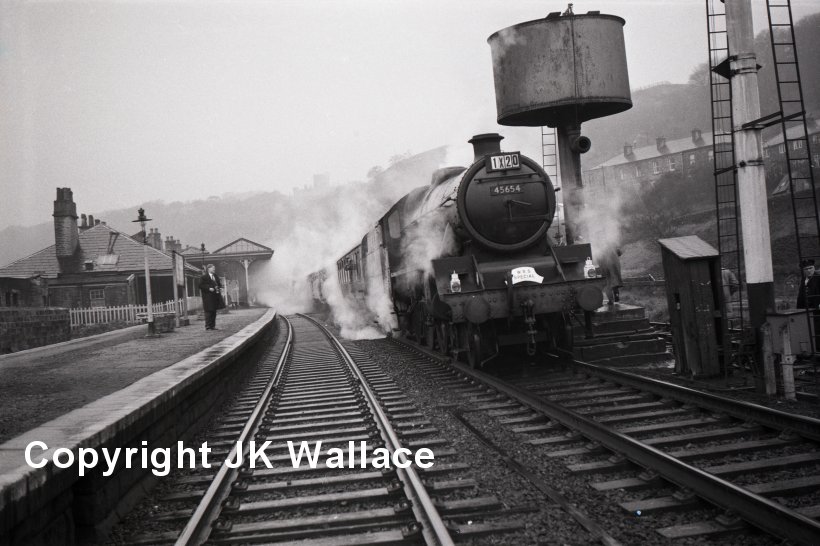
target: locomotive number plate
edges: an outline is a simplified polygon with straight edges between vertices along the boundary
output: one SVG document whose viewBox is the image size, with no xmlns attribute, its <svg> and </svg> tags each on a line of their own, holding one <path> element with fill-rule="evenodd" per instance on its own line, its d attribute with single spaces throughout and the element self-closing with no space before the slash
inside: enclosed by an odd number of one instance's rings
<svg viewBox="0 0 820 546">
<path fill-rule="evenodd" d="M 522 193 L 523 192 L 521 184 L 501 184 L 493 186 L 490 190 L 491 196 L 496 196 L 514 194 Z"/>
<path fill-rule="evenodd" d="M 505 170 L 511 170 L 518 169 L 521 167 L 519 151 L 492 155 L 487 158 L 486 167 L 486 172 L 491 172 Z"/>
</svg>

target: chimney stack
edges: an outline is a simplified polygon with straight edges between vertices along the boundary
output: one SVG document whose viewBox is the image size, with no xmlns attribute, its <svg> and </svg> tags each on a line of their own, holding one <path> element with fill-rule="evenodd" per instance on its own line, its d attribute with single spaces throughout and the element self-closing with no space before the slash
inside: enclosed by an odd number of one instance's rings
<svg viewBox="0 0 820 546">
<path fill-rule="evenodd" d="M 501 152 L 500 142 L 504 137 L 496 133 L 487 133 L 473 136 L 468 142 L 473 145 L 474 151 L 474 161 L 477 161 L 488 155 Z"/>
<path fill-rule="evenodd" d="M 88 215 L 88 226 L 89 228 L 94 227 L 95 223 L 95 221 L 93 215 Z"/>
<path fill-rule="evenodd" d="M 700 129 L 696 128 L 691 131 L 692 136 L 692 140 L 693 144 L 697 145 L 701 145 L 705 143 L 702 137 L 702 133 Z"/>
<path fill-rule="evenodd" d="M 148 236 L 148 244 L 155 249 L 162 250 L 162 242 L 161 235 L 158 229 L 151 228 Z"/>
<path fill-rule="evenodd" d="M 668 149 L 666 145 L 666 137 L 661 136 L 663 137 L 657 137 L 656 140 L 656 144 L 658 152 L 663 153 L 667 153 Z"/>
<path fill-rule="evenodd" d="M 83 230 L 88 229 L 88 227 L 87 218 L 85 214 L 80 214 L 81 220 L 81 224 L 80 229 Z"/>
<path fill-rule="evenodd" d="M 633 149 L 633 145 L 626 143 L 625 142 L 623 149 L 624 156 L 627 158 L 631 158 L 634 154 Z"/>
<path fill-rule="evenodd" d="M 73 201 L 73 194 L 71 188 L 57 188 L 57 197 L 54 203 L 53 213 L 56 249 L 56 256 L 60 258 L 73 256 L 77 249 L 79 241 L 76 209 L 76 205 Z"/>
</svg>

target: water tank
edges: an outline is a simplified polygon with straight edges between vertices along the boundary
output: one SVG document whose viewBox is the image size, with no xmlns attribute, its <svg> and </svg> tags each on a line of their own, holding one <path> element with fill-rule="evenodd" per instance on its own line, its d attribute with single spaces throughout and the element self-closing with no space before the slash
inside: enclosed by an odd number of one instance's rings
<svg viewBox="0 0 820 546">
<path fill-rule="evenodd" d="M 592 12 L 582 15 L 570 15 L 550 14 L 547 18 L 521 23 L 498 31 L 487 38 L 492 52 L 498 119 L 498 124 L 513 126 L 555 126 L 580 122 L 621 112 L 632 107 L 628 76 L 623 32 L 624 20 L 620 17 Z"/>
</svg>

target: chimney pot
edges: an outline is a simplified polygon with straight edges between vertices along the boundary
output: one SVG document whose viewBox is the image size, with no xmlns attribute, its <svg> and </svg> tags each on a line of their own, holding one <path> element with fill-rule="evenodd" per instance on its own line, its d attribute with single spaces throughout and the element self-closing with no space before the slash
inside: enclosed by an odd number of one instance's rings
<svg viewBox="0 0 820 546">
<path fill-rule="evenodd" d="M 95 226 L 100 224 L 102 220 L 96 219 L 95 218 L 94 223 Z"/>
</svg>

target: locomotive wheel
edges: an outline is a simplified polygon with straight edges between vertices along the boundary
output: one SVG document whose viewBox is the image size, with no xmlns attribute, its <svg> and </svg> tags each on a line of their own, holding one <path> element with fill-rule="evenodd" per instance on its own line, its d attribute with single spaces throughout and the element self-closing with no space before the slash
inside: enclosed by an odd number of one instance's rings
<svg viewBox="0 0 820 546">
<path fill-rule="evenodd" d="M 467 362 L 471 369 L 479 368 L 481 364 L 481 338 L 479 333 L 470 329 L 467 334 Z"/>
<path fill-rule="evenodd" d="M 435 339 L 435 334 L 436 332 L 435 325 L 428 325 L 424 327 L 424 345 L 430 350 L 434 349 Z"/>
<path fill-rule="evenodd" d="M 449 354 L 450 346 L 450 330 L 447 323 L 442 321 L 437 321 L 436 326 L 436 334 L 438 341 L 438 348 L 440 353 L 445 356 Z"/>
</svg>

